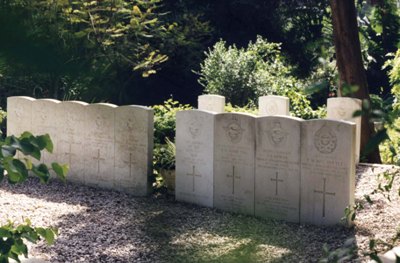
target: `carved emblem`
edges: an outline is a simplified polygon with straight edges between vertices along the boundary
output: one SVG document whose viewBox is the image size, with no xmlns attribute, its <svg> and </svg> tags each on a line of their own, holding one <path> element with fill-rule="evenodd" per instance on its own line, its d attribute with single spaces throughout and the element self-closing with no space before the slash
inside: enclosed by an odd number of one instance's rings
<svg viewBox="0 0 400 263">
<path fill-rule="evenodd" d="M 344 118 L 346 114 L 346 109 L 342 107 L 338 107 L 337 110 L 337 114 L 338 114 L 340 118 Z"/>
<path fill-rule="evenodd" d="M 239 122 L 236 118 L 233 118 L 231 122 L 228 123 L 228 125 L 224 127 L 226 134 L 232 143 L 237 143 L 241 141 L 244 130 L 241 126 Z"/>
<path fill-rule="evenodd" d="M 98 128 L 102 127 L 103 125 L 104 127 L 104 121 L 101 115 L 97 114 L 96 116 L 95 123 Z"/>
<path fill-rule="evenodd" d="M 271 101 L 266 105 L 265 109 L 265 113 L 269 115 L 276 115 L 278 111 L 278 107 L 276 102 L 275 101 Z"/>
<path fill-rule="evenodd" d="M 322 153 L 326 154 L 331 153 L 336 149 L 337 143 L 337 137 L 334 132 L 328 127 L 324 125 L 315 133 L 314 138 L 314 144 L 317 150 Z"/>
<path fill-rule="evenodd" d="M 282 129 L 281 124 L 279 121 L 277 121 L 273 123 L 273 128 L 267 131 L 268 137 L 272 144 L 276 146 L 279 146 L 285 143 L 287 138 L 287 135 L 288 133 Z"/>
<path fill-rule="evenodd" d="M 22 117 L 23 111 L 22 110 L 18 108 L 18 110 L 17 108 L 14 112 L 16 116 L 16 117 L 20 119 Z"/>
<path fill-rule="evenodd" d="M 201 131 L 201 124 L 203 123 L 201 119 L 199 118 L 194 118 L 192 119 L 191 119 L 188 126 L 188 130 L 190 134 L 193 139 L 197 138 L 200 135 Z"/>
</svg>

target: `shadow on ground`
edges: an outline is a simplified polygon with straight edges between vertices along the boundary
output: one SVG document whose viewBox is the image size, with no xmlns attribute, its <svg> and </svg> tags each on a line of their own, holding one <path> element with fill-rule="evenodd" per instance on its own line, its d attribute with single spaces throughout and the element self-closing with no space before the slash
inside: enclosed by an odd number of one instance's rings
<svg viewBox="0 0 400 263">
<path fill-rule="evenodd" d="M 41 252 L 50 256 L 52 262 L 216 262 L 316 262 L 322 255 L 322 245 L 325 244 L 332 249 L 338 248 L 349 238 L 354 237 L 354 231 L 341 227 L 320 227 L 287 223 L 222 212 L 212 209 L 176 202 L 171 198 L 156 198 L 152 197 L 138 198 L 121 193 L 53 181 L 48 185 L 43 185 L 33 178 L 25 184 L 13 186 L 3 183 L 0 189 L 17 194 L 21 194 L 55 203 L 65 203 L 85 207 L 79 212 L 74 211 L 54 218 L 60 231 L 56 244 L 50 247 L 42 245 L 38 248 Z"/>
</svg>

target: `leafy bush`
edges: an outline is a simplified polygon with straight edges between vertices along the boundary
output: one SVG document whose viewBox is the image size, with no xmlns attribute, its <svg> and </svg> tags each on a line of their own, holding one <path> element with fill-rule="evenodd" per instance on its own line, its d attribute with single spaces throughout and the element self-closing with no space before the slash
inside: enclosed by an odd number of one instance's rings
<svg viewBox="0 0 400 263">
<path fill-rule="evenodd" d="M 164 186 L 164 179 L 161 173 L 161 169 L 171 170 L 175 169 L 175 143 L 174 145 L 176 126 L 176 113 L 179 111 L 193 109 L 190 105 L 186 104 L 184 105 L 172 99 L 168 99 L 164 104 L 153 106 L 154 112 L 154 139 L 153 162 L 153 172 L 155 183 L 152 185 L 156 188 L 160 188 Z"/>
<path fill-rule="evenodd" d="M 23 183 L 28 177 L 30 171 L 43 182 L 47 182 L 50 178 L 50 169 L 44 164 L 40 164 L 36 165 L 31 162 L 30 157 L 40 160 L 42 150 L 46 150 L 51 153 L 53 150 L 53 144 L 48 134 L 39 136 L 34 136 L 28 132 L 24 132 L 20 137 L 10 136 L 5 139 L 0 141 L 0 182 L 6 178 L 10 184 Z M 56 229 L 36 227 L 32 227 L 29 220 L 25 220 L 25 224 L 15 226 L 12 222 L 0 227 L 0 262 L 9 263 L 9 258 L 19 262 L 21 261 L 17 258 L 21 255 L 28 256 L 28 249 L 23 240 L 35 243 L 39 240 L 43 238 L 50 244 L 54 242 L 54 238 L 57 233 Z M 64 180 L 68 170 L 67 166 L 56 163 L 52 163 L 51 168 L 59 179 Z M 19 151 L 24 157 L 19 159 L 14 158 Z"/>
<path fill-rule="evenodd" d="M 199 74 L 199 83 L 204 86 L 207 93 L 218 94 L 226 97 L 227 101 L 234 105 L 243 106 L 250 104 L 257 105 L 258 97 L 266 95 L 278 95 L 290 97 L 291 105 L 291 111 L 293 115 L 307 119 L 316 117 L 307 98 L 302 92 L 305 86 L 305 83 L 291 75 L 292 68 L 286 64 L 280 50 L 280 44 L 276 43 L 270 43 L 258 36 L 255 43 L 250 42 L 247 48 L 238 48 L 234 45 L 226 47 L 226 42 L 222 40 L 216 43 L 213 48 L 206 52 L 206 58 L 202 64 Z"/>
<path fill-rule="evenodd" d="M 154 150 L 154 168 L 158 171 L 161 169 L 166 169 L 171 170 L 175 169 L 175 161 L 176 149 L 175 144 L 167 138 L 166 139 L 166 144 L 156 144 Z"/>
<path fill-rule="evenodd" d="M 172 141 L 174 141 L 176 124 L 176 112 L 183 110 L 188 110 L 192 108 L 190 105 L 186 104 L 185 105 L 178 103 L 180 102 L 169 99 L 163 103 L 165 104 L 157 105 L 153 106 L 154 114 L 154 138 L 155 144 L 166 144 L 166 138 L 168 138 Z"/>
<path fill-rule="evenodd" d="M 226 113 L 227 112 L 237 112 L 248 113 L 256 115 L 258 114 L 258 108 L 255 106 L 250 104 L 243 107 L 235 106 L 234 107 L 231 103 L 227 103 L 227 104 L 224 109 Z"/>
</svg>

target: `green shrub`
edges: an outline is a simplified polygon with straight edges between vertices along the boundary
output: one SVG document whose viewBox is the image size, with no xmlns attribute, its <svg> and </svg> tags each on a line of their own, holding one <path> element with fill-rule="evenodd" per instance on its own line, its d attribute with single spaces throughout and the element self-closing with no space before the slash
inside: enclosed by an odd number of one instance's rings
<svg viewBox="0 0 400 263">
<path fill-rule="evenodd" d="M 227 104 L 224 109 L 225 109 L 225 112 L 237 112 L 248 113 L 256 115 L 258 114 L 258 108 L 255 106 L 250 104 L 243 107 L 235 106 L 234 107 L 231 103 L 227 103 Z"/>
<path fill-rule="evenodd" d="M 166 144 L 166 138 L 168 138 L 172 141 L 174 141 L 176 124 L 176 112 L 183 110 L 188 110 L 193 108 L 187 104 L 184 105 L 179 103 L 180 102 L 169 99 L 163 103 L 165 104 L 157 105 L 153 106 L 154 114 L 154 140 L 155 144 Z"/>
<path fill-rule="evenodd" d="M 301 117 L 307 119 L 316 117 L 316 113 L 313 111 L 307 98 L 302 92 L 306 84 L 302 81 L 292 76 L 291 72 L 292 68 L 286 64 L 280 50 L 280 44 L 276 43 L 270 43 L 258 36 L 255 43 L 250 42 L 247 48 L 238 48 L 234 45 L 226 47 L 226 42 L 222 41 L 217 42 L 212 49 L 206 52 L 206 58 L 200 66 L 199 79 L 199 83 L 205 87 L 205 92 L 225 96 L 228 102 L 242 107 L 249 104 L 257 105 L 258 97 L 266 95 L 277 95 L 286 96 L 290 99 L 291 111 L 294 116 Z"/>
<path fill-rule="evenodd" d="M 154 188 L 158 189 L 164 186 L 164 179 L 161 173 L 161 169 L 171 170 L 175 169 L 175 143 L 174 145 L 176 126 L 176 112 L 183 110 L 189 110 L 193 108 L 187 104 L 184 105 L 172 99 L 168 99 L 164 104 L 153 106 L 154 112 L 154 139 L 153 164 Z"/>
</svg>

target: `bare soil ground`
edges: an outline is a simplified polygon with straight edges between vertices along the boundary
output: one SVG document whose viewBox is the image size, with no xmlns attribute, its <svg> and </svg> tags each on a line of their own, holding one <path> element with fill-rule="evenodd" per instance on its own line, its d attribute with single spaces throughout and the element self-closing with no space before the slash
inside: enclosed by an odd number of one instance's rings
<svg viewBox="0 0 400 263">
<path fill-rule="evenodd" d="M 349 261 L 354 262 L 366 262 L 370 259 L 363 254 L 368 248 L 370 238 L 378 238 L 388 242 L 395 234 L 400 222 L 399 182 L 395 181 L 390 203 L 382 194 L 372 194 L 373 204 L 368 204 L 363 196 L 372 192 L 380 182 L 385 186 L 385 179 L 377 174 L 397 168 L 392 166 L 374 166 L 360 165 L 357 169 L 356 199 L 364 204 L 365 208 L 357 214 L 354 228 L 346 228 L 342 226 L 322 227 L 281 222 L 228 213 L 212 209 L 176 202 L 170 196 L 154 196 L 143 198 L 134 197 L 121 193 L 72 184 L 64 184 L 55 180 L 46 185 L 41 184 L 34 178 L 30 178 L 25 184 L 12 186 L 4 182 L 0 185 L 0 225 L 10 219 L 18 223 L 29 217 L 34 226 L 51 226 L 59 229 L 59 235 L 55 244 L 51 246 L 41 243 L 31 246 L 30 255 L 44 259 L 50 262 L 317 262 L 323 255 L 323 245 L 333 250 L 341 247 L 349 238 L 353 238 L 358 253 Z"/>
</svg>

